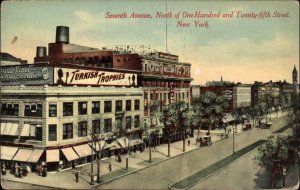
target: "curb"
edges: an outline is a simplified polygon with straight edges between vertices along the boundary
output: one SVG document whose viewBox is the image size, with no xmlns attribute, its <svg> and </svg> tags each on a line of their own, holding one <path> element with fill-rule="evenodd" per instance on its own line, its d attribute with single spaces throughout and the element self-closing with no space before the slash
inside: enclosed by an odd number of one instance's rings
<svg viewBox="0 0 300 190">
<path fill-rule="evenodd" d="M 27 184 L 35 186 L 39 186 L 44 187 L 55 189 L 65 189 L 63 188 L 55 187 L 47 185 L 42 185 L 34 183 L 30 183 L 21 181 L 17 181 L 9 179 L 1 179 L 1 183 L 3 181 L 18 182 L 17 183 Z"/>
<path fill-rule="evenodd" d="M 177 157 L 190 152 L 198 150 L 203 148 L 204 147 L 199 147 L 197 148 L 196 148 L 192 150 L 180 153 L 180 154 L 170 157 L 166 157 L 166 159 L 159 161 L 155 163 L 149 165 L 142 168 L 138 169 L 132 171 L 116 177 L 114 178 L 112 178 L 108 180 L 92 186 L 88 189 L 94 188 L 96 187 L 112 181 L 123 177 L 130 174 L 143 170 L 151 166 L 153 166 L 163 162 Z M 224 139 L 220 139 L 214 142 L 215 143 L 217 143 L 223 140 L 227 139 L 229 138 L 222 138 Z"/>
</svg>

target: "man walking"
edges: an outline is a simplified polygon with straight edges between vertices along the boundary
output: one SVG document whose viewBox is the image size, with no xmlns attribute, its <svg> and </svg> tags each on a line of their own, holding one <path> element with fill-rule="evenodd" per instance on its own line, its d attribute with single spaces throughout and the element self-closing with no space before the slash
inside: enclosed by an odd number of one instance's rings
<svg viewBox="0 0 300 190">
<path fill-rule="evenodd" d="M 75 174 L 76 184 L 79 180 L 79 173 L 77 171 Z"/>
<path fill-rule="evenodd" d="M 111 173 L 112 170 L 112 166 L 110 161 L 109 163 L 109 170 Z"/>
</svg>

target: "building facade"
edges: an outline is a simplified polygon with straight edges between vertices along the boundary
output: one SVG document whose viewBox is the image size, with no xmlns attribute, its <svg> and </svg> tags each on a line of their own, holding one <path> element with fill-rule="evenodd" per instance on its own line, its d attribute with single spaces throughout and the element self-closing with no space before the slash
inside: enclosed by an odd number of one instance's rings
<svg viewBox="0 0 300 190">
<path fill-rule="evenodd" d="M 247 107 L 251 106 L 251 85 L 237 85 L 233 87 L 233 109 L 235 109 L 243 107 Z"/>
</svg>

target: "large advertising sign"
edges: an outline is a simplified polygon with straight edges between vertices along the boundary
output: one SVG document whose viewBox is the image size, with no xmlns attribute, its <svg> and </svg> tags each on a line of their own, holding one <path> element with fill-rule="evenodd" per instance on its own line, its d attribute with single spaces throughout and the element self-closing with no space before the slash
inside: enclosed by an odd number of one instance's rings
<svg viewBox="0 0 300 190">
<path fill-rule="evenodd" d="M 136 86 L 137 84 L 137 76 L 136 74 L 128 73 L 111 72 L 95 70 L 80 69 L 62 68 L 55 68 L 54 71 L 54 83 L 64 85 L 100 85 L 98 86 L 105 85 L 127 86 Z"/>
<path fill-rule="evenodd" d="M 37 67 L 33 65 L 16 65 L 12 66 L 4 66 L 0 67 L 0 77 L 1 85 L 40 85 L 53 84 L 53 67 L 49 66 L 41 67 Z"/>
</svg>

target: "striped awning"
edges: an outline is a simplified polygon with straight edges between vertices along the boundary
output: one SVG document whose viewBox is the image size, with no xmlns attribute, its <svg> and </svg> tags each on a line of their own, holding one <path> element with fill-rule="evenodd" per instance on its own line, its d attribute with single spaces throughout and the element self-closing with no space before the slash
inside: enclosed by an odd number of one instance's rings
<svg viewBox="0 0 300 190">
<path fill-rule="evenodd" d="M 122 147 L 118 144 L 119 143 L 115 141 L 111 143 L 110 146 L 110 150 L 120 149 Z"/>
<path fill-rule="evenodd" d="M 61 150 L 67 159 L 68 161 L 72 161 L 78 159 L 79 157 L 75 152 L 73 149 L 73 148 L 70 147 L 68 148 L 61 149 Z"/>
<path fill-rule="evenodd" d="M 18 125 L 19 127 L 18 123 L 4 122 L 2 123 L 1 124 L 1 135 L 5 135 L 16 136 L 18 135 Z"/>
<path fill-rule="evenodd" d="M 92 155 L 92 151 L 94 155 L 95 153 L 88 144 L 83 144 L 85 145 L 81 145 L 73 147 L 76 152 L 79 156 L 80 157 L 84 157 Z"/>
<path fill-rule="evenodd" d="M 28 159 L 27 162 L 36 163 L 37 163 L 44 151 L 43 149 L 34 149 L 33 153 L 31 155 Z"/>
<path fill-rule="evenodd" d="M 30 132 L 30 125 L 28 124 L 24 124 L 22 131 L 20 136 L 29 136 Z"/>
<path fill-rule="evenodd" d="M 1 160 L 11 160 L 14 156 L 18 150 L 18 148 L 16 147 L 5 146 L 1 146 Z"/>
<path fill-rule="evenodd" d="M 27 161 L 31 155 L 33 151 L 33 149 L 19 149 L 15 156 L 14 156 L 12 160 L 16 161 L 27 162 Z"/>
</svg>

